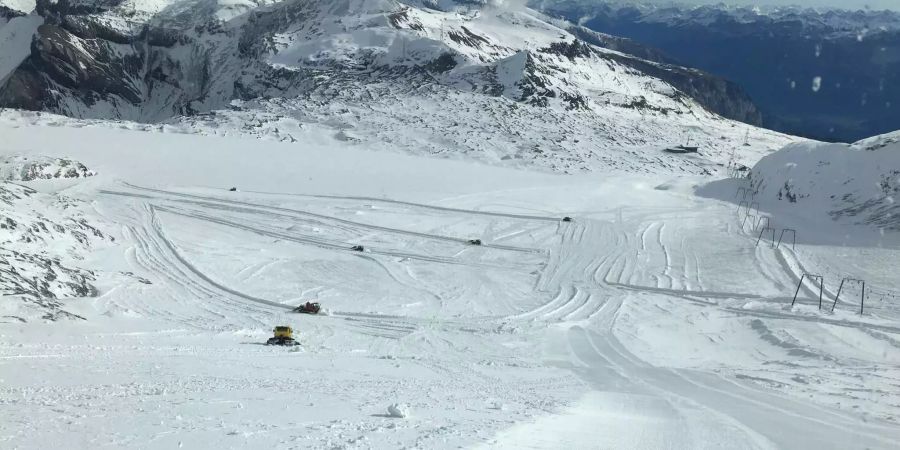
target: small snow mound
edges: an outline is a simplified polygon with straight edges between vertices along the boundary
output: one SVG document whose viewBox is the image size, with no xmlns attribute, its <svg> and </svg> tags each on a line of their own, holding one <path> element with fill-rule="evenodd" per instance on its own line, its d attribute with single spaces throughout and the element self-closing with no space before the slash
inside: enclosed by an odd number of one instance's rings
<svg viewBox="0 0 900 450">
<path fill-rule="evenodd" d="M 13 155 L 0 158 L 0 179 L 8 181 L 30 181 L 42 179 L 74 179 L 95 176 L 96 172 L 90 170 L 82 163 L 68 159 L 43 156 L 33 157 L 28 157 L 20 155 Z"/>
<path fill-rule="evenodd" d="M 507 409 L 506 405 L 500 402 L 496 401 L 489 403 L 488 408 L 490 409 L 499 411 L 503 411 Z"/>
<path fill-rule="evenodd" d="M 758 310 L 766 308 L 764 307 L 766 306 L 762 303 L 757 301 L 750 301 L 746 303 L 741 307 L 744 310 Z"/>
<path fill-rule="evenodd" d="M 388 416 L 396 418 L 405 418 L 409 417 L 410 413 L 408 405 L 397 403 L 388 406 Z"/>
</svg>

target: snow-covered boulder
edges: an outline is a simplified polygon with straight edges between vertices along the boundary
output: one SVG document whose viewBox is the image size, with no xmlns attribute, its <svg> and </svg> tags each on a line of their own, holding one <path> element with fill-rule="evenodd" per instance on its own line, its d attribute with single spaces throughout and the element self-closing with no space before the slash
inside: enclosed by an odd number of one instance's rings
<svg viewBox="0 0 900 450">
<path fill-rule="evenodd" d="M 388 416 L 396 418 L 405 418 L 409 417 L 410 413 L 408 405 L 403 404 L 399 403 L 395 403 L 388 407 Z"/>
</svg>

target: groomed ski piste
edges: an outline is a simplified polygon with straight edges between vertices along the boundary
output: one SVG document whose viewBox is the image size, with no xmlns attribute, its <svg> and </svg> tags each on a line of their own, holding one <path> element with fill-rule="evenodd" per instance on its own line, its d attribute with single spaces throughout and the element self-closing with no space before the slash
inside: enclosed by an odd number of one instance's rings
<svg viewBox="0 0 900 450">
<path fill-rule="evenodd" d="M 63 299 L 63 309 L 83 319 L 46 320 L 11 293 L 5 296 L 0 334 L 0 448 L 340 448 L 891 449 L 900 441 L 900 304 L 889 293 L 900 291 L 900 254 L 894 234 L 872 244 L 871 232 L 855 246 L 852 236 L 835 245 L 807 242 L 800 228 L 796 244 L 762 239 L 739 206 L 742 179 L 717 183 L 720 200 L 694 192 L 711 177 L 585 174 L 568 176 L 346 148 L 324 137 L 302 146 L 250 140 L 146 133 L 114 129 L 0 124 L 0 151 L 22 157 L 71 157 L 97 174 L 87 178 L 25 182 L 52 210 L 64 196 L 114 240 L 67 257 L 74 266 L 93 270 L 99 294 L 95 297 Z M 860 316 L 858 286 L 848 286 L 831 312 L 840 275 L 869 280 L 870 295 Z M 276 325 L 291 325 L 301 346 L 288 348 L 263 345 Z M 793 294 L 803 273 L 827 274 L 822 311 L 815 282 L 804 283 L 792 308 Z M 328 313 L 312 316 L 290 312 L 304 301 L 319 301 Z M 768 218 L 782 228 L 792 225 L 781 217 Z"/>
</svg>

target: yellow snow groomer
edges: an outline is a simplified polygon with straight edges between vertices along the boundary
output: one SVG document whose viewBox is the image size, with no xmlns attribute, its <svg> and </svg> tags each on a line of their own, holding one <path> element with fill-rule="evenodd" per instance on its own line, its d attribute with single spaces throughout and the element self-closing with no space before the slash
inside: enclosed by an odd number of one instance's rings
<svg viewBox="0 0 900 450">
<path fill-rule="evenodd" d="M 266 345 L 278 345 L 289 346 L 298 345 L 300 344 L 293 339 L 293 331 L 291 327 L 287 326 L 276 326 L 274 329 L 274 336 L 268 339 Z"/>
</svg>

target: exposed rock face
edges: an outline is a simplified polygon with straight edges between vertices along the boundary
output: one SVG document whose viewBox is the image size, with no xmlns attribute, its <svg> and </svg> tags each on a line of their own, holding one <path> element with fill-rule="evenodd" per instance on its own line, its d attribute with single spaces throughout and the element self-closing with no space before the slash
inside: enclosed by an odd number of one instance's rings
<svg viewBox="0 0 900 450">
<path fill-rule="evenodd" d="M 45 19 L 31 45 L 31 54 L 11 76 L 0 92 L 0 105 L 24 109 L 49 111 L 82 118 L 115 118 L 142 121 L 156 121 L 182 114 L 189 114 L 224 106 L 233 95 L 233 91 L 216 83 L 217 77 L 211 65 L 220 64 L 231 66 L 221 53 L 230 52 L 237 43 L 221 48 L 209 45 L 203 38 L 213 34 L 229 35 L 222 30 L 198 28 L 181 29 L 155 25 L 150 21 L 134 21 L 121 15 L 122 11 L 111 11 L 119 2 L 107 2 L 62 0 L 57 2 L 39 0 L 36 12 Z M 234 74 L 228 71 L 221 71 L 222 80 Z"/>
</svg>

